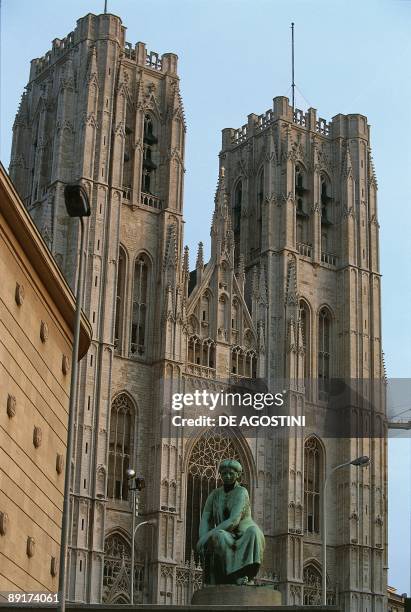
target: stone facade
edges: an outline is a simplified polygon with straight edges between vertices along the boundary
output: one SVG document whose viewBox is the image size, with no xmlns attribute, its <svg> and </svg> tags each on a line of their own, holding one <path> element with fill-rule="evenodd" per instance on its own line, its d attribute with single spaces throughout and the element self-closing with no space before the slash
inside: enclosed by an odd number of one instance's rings
<svg viewBox="0 0 411 612">
<path fill-rule="evenodd" d="M 81 373 L 76 434 L 69 600 L 126 603 L 129 597 L 131 516 L 124 470 L 130 465 L 146 476 L 149 485 L 140 496 L 140 514 L 157 520 L 157 527 L 138 530 L 134 601 L 182 605 L 202 582 L 193 547 L 202 491 L 216 483 L 217 461 L 233 454 L 242 460 L 256 519 L 268 540 L 262 580 L 278 582 L 285 605 L 318 604 L 321 569 L 320 489 L 327 469 L 362 454 L 373 459 L 368 469 L 346 468 L 336 475 L 328 493 L 328 563 L 329 603 L 337 600 L 344 610 L 382 611 L 386 603 L 386 458 L 383 406 L 377 416 L 378 435 L 339 439 L 326 437 L 328 383 L 333 378 L 383 381 L 376 189 L 367 121 L 362 115 L 338 115 L 329 123 L 316 117 L 316 110 L 294 111 L 285 97 L 274 98 L 273 108 L 262 115 L 249 115 L 247 124 L 238 130 L 223 129 L 220 173 L 211 228 L 211 259 L 205 266 L 200 242 L 195 269 L 190 273 L 188 249 L 183 249 L 183 190 L 185 125 L 175 54 L 147 52 L 144 44 L 128 45 L 120 18 L 113 15 L 88 15 L 78 21 L 77 28 L 43 57 L 32 61 L 30 80 L 16 117 L 10 171 L 23 199 L 68 278 L 74 283 L 78 240 L 63 210 L 62 191 L 65 181 L 81 181 L 91 197 L 92 215 L 89 221 L 85 310 L 93 325 L 93 341 Z M 162 417 L 171 403 L 171 392 L 198 389 L 219 390 L 225 384 L 257 377 L 273 389 L 279 380 L 286 381 L 287 409 L 291 415 L 310 414 L 314 426 L 305 433 L 277 439 L 270 434 L 247 437 L 209 430 L 193 439 L 175 435 Z"/>
<path fill-rule="evenodd" d="M 64 479 L 74 318 L 74 297 L 1 165 L 0 170 L 0 275 L 1 279 L 0 312 L 0 461 L 1 469 L 0 502 L 0 591 L 56 591 L 58 584 L 59 551 L 64 489 Z M 84 316 L 81 323 L 80 358 L 86 353 L 91 341 L 91 329 Z"/>
</svg>

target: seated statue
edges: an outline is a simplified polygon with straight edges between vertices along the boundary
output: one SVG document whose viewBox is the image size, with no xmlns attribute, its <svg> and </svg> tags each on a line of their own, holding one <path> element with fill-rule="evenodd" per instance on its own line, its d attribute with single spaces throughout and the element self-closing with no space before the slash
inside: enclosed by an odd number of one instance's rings
<svg viewBox="0 0 411 612">
<path fill-rule="evenodd" d="M 265 543 L 264 535 L 251 517 L 250 502 L 247 489 L 239 484 L 242 472 L 242 465 L 237 460 L 224 460 L 218 468 L 224 485 L 214 490 L 207 498 L 201 518 L 197 548 L 200 554 L 204 571 L 204 583 L 209 585 L 222 584 L 250 584 L 257 573 L 262 562 Z"/>
</svg>

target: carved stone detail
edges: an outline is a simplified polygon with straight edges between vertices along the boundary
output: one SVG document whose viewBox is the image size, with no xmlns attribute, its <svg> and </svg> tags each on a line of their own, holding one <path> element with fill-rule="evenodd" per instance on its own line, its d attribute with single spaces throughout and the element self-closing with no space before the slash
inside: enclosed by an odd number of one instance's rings
<svg viewBox="0 0 411 612">
<path fill-rule="evenodd" d="M 42 342 L 43 343 L 45 343 L 47 341 L 49 334 L 48 326 L 46 322 L 45 321 L 41 321 L 40 328 L 40 338 Z"/>
<path fill-rule="evenodd" d="M 29 558 L 33 557 L 35 552 L 35 539 L 32 537 L 28 536 L 27 541 L 26 549 L 26 553 Z"/>
<path fill-rule="evenodd" d="M 62 454 L 58 453 L 57 452 L 56 461 L 56 470 L 58 474 L 61 474 L 63 472 L 64 466 L 64 458 Z"/>
<path fill-rule="evenodd" d="M 16 305 L 21 306 L 23 303 L 25 295 L 24 286 L 18 283 L 16 283 L 15 296 Z"/>
<path fill-rule="evenodd" d="M 36 448 L 40 447 L 42 440 L 42 431 L 40 427 L 36 426 L 35 425 L 33 432 L 33 444 L 35 448 Z"/>
<path fill-rule="evenodd" d="M 16 399 L 14 395 L 9 394 L 7 400 L 7 414 L 9 418 L 13 418 L 15 416 L 16 412 Z"/>
<path fill-rule="evenodd" d="M 68 357 L 65 355 L 63 355 L 62 360 L 62 371 L 64 375 L 67 375 L 69 371 L 70 367 L 70 363 Z"/>
<path fill-rule="evenodd" d="M 9 517 L 8 519 L 8 514 L 5 512 L 0 512 L 0 535 L 3 536 L 7 534 L 8 525 Z"/>
<path fill-rule="evenodd" d="M 58 565 L 57 558 L 53 556 L 51 557 L 50 568 L 50 572 L 51 576 L 55 577 L 57 574 L 58 569 Z"/>
</svg>

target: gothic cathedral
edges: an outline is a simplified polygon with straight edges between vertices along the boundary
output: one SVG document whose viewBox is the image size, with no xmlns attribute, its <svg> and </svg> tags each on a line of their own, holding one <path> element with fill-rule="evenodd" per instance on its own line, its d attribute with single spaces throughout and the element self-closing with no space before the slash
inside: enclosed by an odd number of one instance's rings
<svg viewBox="0 0 411 612">
<path fill-rule="evenodd" d="M 63 193 L 65 183 L 80 181 L 88 193 L 93 211 L 87 226 L 87 269 L 83 307 L 93 327 L 93 344 L 81 363 L 72 472 L 72 511 L 68 599 L 83 602 L 128 603 L 130 590 L 131 511 L 126 470 L 129 466 L 145 476 L 148 485 L 140 495 L 139 520 L 156 519 L 156 524 L 138 530 L 133 601 L 183 605 L 202 581 L 195 548 L 201 501 L 216 484 L 218 462 L 230 456 L 241 460 L 255 518 L 267 537 L 262 581 L 276 582 L 286 604 L 316 604 L 321 596 L 322 493 L 325 476 L 334 466 L 364 454 L 372 458 L 369 468 L 345 467 L 332 478 L 327 499 L 328 535 L 327 598 L 349 612 L 383 612 L 386 604 L 387 535 L 386 446 L 383 435 L 338 438 L 325 435 L 328 381 L 335 379 L 384 380 L 381 340 L 381 310 L 376 182 L 371 155 L 369 126 L 364 115 L 337 115 L 328 123 L 311 108 L 304 113 L 291 107 L 286 97 L 274 97 L 273 108 L 261 115 L 250 114 L 241 129 L 223 129 L 220 170 L 211 229 L 211 259 L 205 264 L 201 243 L 191 272 L 188 249 L 183 247 L 183 195 L 185 123 L 175 54 L 149 52 L 142 42 L 133 46 L 125 40 L 125 28 L 118 16 L 87 14 L 64 40 L 54 39 L 51 50 L 31 63 L 30 77 L 15 120 L 10 174 L 25 204 L 72 288 L 75 284 L 79 248 L 76 221 L 66 216 Z M 173 390 L 220 389 L 222 382 L 261 378 L 270 389 L 276 380 L 287 380 L 287 409 L 290 414 L 312 414 L 314 426 L 302 433 L 277 437 L 265 432 L 247 439 L 242 433 L 206 428 L 191 438 L 165 432 L 163 415 Z M 384 409 L 376 415 L 383 433 Z"/>
</svg>

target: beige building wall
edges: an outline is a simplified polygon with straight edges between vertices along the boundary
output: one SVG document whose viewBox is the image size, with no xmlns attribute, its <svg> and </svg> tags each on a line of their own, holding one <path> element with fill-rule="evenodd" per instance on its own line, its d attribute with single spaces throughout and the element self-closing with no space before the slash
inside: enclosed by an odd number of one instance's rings
<svg viewBox="0 0 411 612">
<path fill-rule="evenodd" d="M 28 214 L 24 209 L 10 180 L 1 167 L 0 172 L 0 468 L 0 591 L 57 591 L 59 552 L 63 499 L 74 314 L 74 298 Z M 91 330 L 87 319 L 83 316 L 81 327 L 80 359 L 86 352 L 91 340 Z"/>
</svg>

